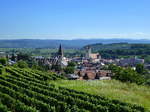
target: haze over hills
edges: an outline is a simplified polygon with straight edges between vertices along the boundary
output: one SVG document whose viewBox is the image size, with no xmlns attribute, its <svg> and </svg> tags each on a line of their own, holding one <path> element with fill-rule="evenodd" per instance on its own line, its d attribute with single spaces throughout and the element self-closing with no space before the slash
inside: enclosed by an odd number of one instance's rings
<svg viewBox="0 0 150 112">
<path fill-rule="evenodd" d="M 80 48 L 86 45 L 90 44 L 101 43 L 105 44 L 116 43 L 150 43 L 150 40 L 145 40 L 143 39 L 139 40 L 123 39 L 83 39 L 67 40 L 48 40 L 32 39 L 19 39 L 15 40 L 0 40 L 0 47 L 3 48 L 57 48 L 61 43 L 64 48 Z"/>
</svg>

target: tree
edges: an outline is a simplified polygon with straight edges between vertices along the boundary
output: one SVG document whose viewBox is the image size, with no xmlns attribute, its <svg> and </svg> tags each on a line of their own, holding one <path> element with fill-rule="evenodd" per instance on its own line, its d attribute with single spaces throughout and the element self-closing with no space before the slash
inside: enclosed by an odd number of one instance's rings
<svg viewBox="0 0 150 112">
<path fill-rule="evenodd" d="M 137 63 L 136 68 L 137 73 L 143 74 L 144 72 L 144 65 L 142 64 L 138 64 Z"/>
<path fill-rule="evenodd" d="M 115 75 L 111 78 L 115 78 L 113 79 L 119 80 L 123 82 L 128 82 L 140 84 L 143 84 L 145 80 L 142 76 L 142 75 L 139 74 L 134 70 L 129 67 L 127 68 L 119 67 L 114 65 L 110 65 L 109 68 L 114 74 L 115 72 Z"/>
<path fill-rule="evenodd" d="M 12 61 L 16 61 L 16 56 L 13 52 L 11 59 Z"/>
<path fill-rule="evenodd" d="M 35 64 L 32 64 L 31 69 L 34 69 L 41 70 L 41 67 L 37 64 L 33 63 Z"/>
<path fill-rule="evenodd" d="M 149 79 L 144 83 L 149 86 L 150 86 L 150 79 Z"/>
<path fill-rule="evenodd" d="M 2 65 L 6 65 L 7 63 L 7 59 L 5 58 L 0 58 L 0 62 Z"/>
<path fill-rule="evenodd" d="M 65 73 L 68 74 L 73 74 L 75 69 L 76 63 L 72 62 L 69 62 L 68 65 L 64 70 Z"/>
<path fill-rule="evenodd" d="M 16 63 L 17 67 L 24 68 L 28 68 L 28 65 L 25 61 L 21 60 Z"/>
<path fill-rule="evenodd" d="M 25 61 L 30 60 L 30 55 L 28 54 L 23 53 L 19 53 L 18 55 L 17 53 L 17 60 L 24 60 Z"/>
<path fill-rule="evenodd" d="M 75 65 L 77 64 L 73 62 L 69 62 L 68 65 L 68 66 L 73 67 L 77 66 Z"/>
<path fill-rule="evenodd" d="M 60 65 L 52 65 L 51 69 L 57 71 L 61 71 L 62 69 Z"/>
<path fill-rule="evenodd" d="M 74 73 L 74 67 L 67 66 L 64 70 L 64 71 L 66 74 L 70 74 Z"/>
<path fill-rule="evenodd" d="M 5 73 L 5 69 L 1 64 L 0 66 L 0 74 L 1 74 Z"/>
</svg>

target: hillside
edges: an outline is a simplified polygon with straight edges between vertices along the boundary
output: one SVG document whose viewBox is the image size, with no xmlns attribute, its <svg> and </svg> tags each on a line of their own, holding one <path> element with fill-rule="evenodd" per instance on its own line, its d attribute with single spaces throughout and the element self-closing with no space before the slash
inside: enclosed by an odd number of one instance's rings
<svg viewBox="0 0 150 112">
<path fill-rule="evenodd" d="M 35 71 L 30 69 L 23 69 L 11 67 L 4 67 L 6 71 L 6 73 L 0 75 L 0 106 L 1 112 L 6 112 L 10 111 L 15 112 L 113 112 L 146 112 L 146 109 L 145 109 L 141 106 L 131 104 L 122 102 L 118 100 L 111 100 L 99 95 L 94 95 L 90 93 L 83 92 L 70 89 L 53 84 L 49 84 L 50 81 L 62 79 L 64 77 L 51 73 L 44 73 L 39 71 Z"/>
<path fill-rule="evenodd" d="M 136 85 L 136 84 L 127 83 L 123 83 L 116 80 L 107 80 L 101 81 L 97 80 L 93 81 L 71 81 L 63 80 L 61 81 L 53 81 L 50 83 L 57 85 L 57 86 L 66 87 L 70 89 L 74 89 L 74 90 L 86 92 L 91 94 L 103 96 L 111 99 L 115 99 L 120 100 L 120 101 L 129 103 L 133 104 L 142 105 L 144 107 L 149 109 L 150 111 L 150 87 Z"/>
<path fill-rule="evenodd" d="M 104 44 L 98 43 L 94 44 L 90 44 L 83 47 L 85 48 L 87 46 L 91 46 L 91 47 L 94 51 L 101 50 L 118 50 L 116 49 L 126 50 L 135 49 L 133 50 L 140 49 L 150 49 L 150 44 L 138 43 L 124 43 L 120 42 L 122 43 L 116 43 Z"/>
<path fill-rule="evenodd" d="M 101 43 L 105 44 L 116 43 L 128 42 L 129 43 L 150 43 L 150 40 L 139 40 L 123 39 L 83 39 L 67 40 L 48 40 L 32 39 L 18 39 L 16 40 L 0 40 L 0 48 L 56 48 L 58 47 L 60 43 L 64 46 L 62 47 L 69 48 L 81 48 L 86 45 L 90 44 Z"/>
<path fill-rule="evenodd" d="M 146 64 L 147 63 L 150 63 L 150 44 L 145 44 L 139 43 L 141 44 L 135 43 L 137 44 L 133 43 L 135 44 L 131 43 L 120 43 L 104 44 L 99 43 L 95 44 L 90 44 L 83 47 L 85 48 L 87 46 L 91 46 L 93 52 L 99 52 L 103 58 L 113 59 L 116 58 L 126 58 L 133 57 L 137 56 L 137 57 L 145 59 Z"/>
</svg>

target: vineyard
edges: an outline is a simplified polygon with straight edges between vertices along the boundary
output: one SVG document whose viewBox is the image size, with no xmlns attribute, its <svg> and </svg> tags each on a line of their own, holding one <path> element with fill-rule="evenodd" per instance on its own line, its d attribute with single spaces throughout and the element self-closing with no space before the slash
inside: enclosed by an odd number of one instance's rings
<svg viewBox="0 0 150 112">
<path fill-rule="evenodd" d="M 51 80 L 55 80 L 64 79 L 64 77 L 51 73 L 52 74 L 47 74 L 39 71 L 28 69 L 24 69 L 9 67 L 5 67 L 6 73 L 2 75 L 0 75 L 0 112 L 53 112 L 144 112 L 148 111 L 144 108 L 140 106 L 126 103 L 118 101 L 119 100 L 112 100 L 96 95 L 92 95 L 88 93 L 78 91 L 70 89 L 68 89 L 64 87 L 60 87 L 47 83 Z"/>
</svg>

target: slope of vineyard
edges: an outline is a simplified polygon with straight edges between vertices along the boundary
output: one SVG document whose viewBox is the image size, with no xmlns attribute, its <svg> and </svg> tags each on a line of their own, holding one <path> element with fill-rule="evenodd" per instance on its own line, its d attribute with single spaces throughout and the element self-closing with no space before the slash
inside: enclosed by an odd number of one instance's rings
<svg viewBox="0 0 150 112">
<path fill-rule="evenodd" d="M 61 80 L 57 81 L 50 81 L 50 84 L 54 84 L 55 86 L 59 86 L 64 87 L 69 89 L 73 89 L 77 91 L 81 91 L 92 94 L 97 95 L 103 96 L 109 98 L 109 99 L 113 99 L 128 103 L 140 105 L 144 107 L 149 109 L 150 111 L 150 87 L 148 86 L 143 85 L 139 85 L 132 83 L 125 83 L 115 80 L 94 80 L 90 81 L 72 80 Z"/>
<path fill-rule="evenodd" d="M 64 78 L 61 76 L 59 76 L 55 74 L 51 74 L 45 73 L 39 71 L 28 69 L 22 69 L 10 67 L 5 67 L 6 71 L 6 73 L 2 75 L 0 75 L 0 112 L 6 112 L 10 111 L 15 112 L 143 112 L 147 111 L 146 109 L 140 106 L 121 102 L 117 100 L 112 100 L 96 95 L 92 95 L 88 93 L 73 90 L 62 87 L 54 86 L 56 85 L 47 83 L 51 80 L 58 80 Z"/>
</svg>

